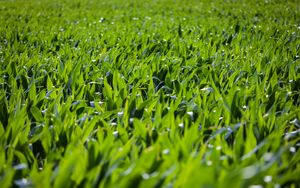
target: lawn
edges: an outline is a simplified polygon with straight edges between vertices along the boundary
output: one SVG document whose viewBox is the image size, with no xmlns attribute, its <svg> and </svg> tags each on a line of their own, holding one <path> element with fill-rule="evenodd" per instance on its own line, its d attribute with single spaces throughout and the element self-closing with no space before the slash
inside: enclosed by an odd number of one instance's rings
<svg viewBox="0 0 300 188">
<path fill-rule="evenodd" d="M 1 0 L 0 6 L 0 184 L 2 188 L 11 187 L 102 187 L 156 187 L 234 187 L 300 187 L 300 4 L 298 0 L 155 0 L 56 0 Z"/>
</svg>

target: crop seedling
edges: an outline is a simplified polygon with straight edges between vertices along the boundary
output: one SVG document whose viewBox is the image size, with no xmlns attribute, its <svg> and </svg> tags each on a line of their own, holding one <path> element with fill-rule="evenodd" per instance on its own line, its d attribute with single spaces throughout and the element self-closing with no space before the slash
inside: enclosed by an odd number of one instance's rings
<svg viewBox="0 0 300 188">
<path fill-rule="evenodd" d="M 0 187 L 196 187 L 300 187 L 300 64 L 299 59 L 300 25 L 299 0 L 238 1 L 209 0 L 143 0 L 80 1 L 62 0 L 55 1 L 45 0 L 2 0 L 0 5 Z"/>
</svg>

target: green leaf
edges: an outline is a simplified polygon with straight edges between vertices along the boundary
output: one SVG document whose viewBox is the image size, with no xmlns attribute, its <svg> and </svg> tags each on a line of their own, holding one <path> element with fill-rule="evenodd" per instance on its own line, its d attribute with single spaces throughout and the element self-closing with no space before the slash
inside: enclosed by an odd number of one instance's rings
<svg viewBox="0 0 300 188">
<path fill-rule="evenodd" d="M 36 106 L 32 106 L 34 107 L 31 107 L 30 111 L 35 119 L 36 121 L 40 122 L 44 122 L 44 118 L 40 110 L 40 108 L 39 110 Z"/>
</svg>

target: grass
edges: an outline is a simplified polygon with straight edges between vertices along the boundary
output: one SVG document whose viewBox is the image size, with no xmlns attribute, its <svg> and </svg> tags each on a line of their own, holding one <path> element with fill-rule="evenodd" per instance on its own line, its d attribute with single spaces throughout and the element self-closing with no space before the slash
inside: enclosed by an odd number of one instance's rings
<svg viewBox="0 0 300 188">
<path fill-rule="evenodd" d="M 299 59 L 300 37 L 300 23 L 299 2 L 274 0 L 264 1 L 203 0 L 121 1 L 72 0 L 46 1 L 28 0 L 0 1 L 0 187 L 196 187 L 249 187 L 253 186 L 268 187 L 300 187 L 300 165 L 300 66 Z"/>
</svg>

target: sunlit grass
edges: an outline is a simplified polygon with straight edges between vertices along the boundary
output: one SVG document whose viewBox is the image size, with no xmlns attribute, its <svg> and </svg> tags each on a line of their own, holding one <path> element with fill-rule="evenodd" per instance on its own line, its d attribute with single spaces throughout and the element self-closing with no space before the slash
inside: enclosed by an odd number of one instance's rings
<svg viewBox="0 0 300 188">
<path fill-rule="evenodd" d="M 68 0 L 50 1 L 0 1 L 0 187 L 196 187 L 248 187 L 252 185 L 267 187 L 299 187 L 300 167 L 299 141 L 300 129 L 300 79 L 299 46 L 300 16 L 297 1 L 177 1 L 133 1 L 72 1 Z"/>
</svg>

